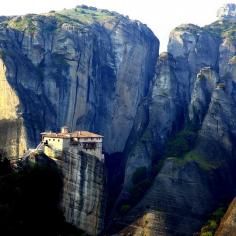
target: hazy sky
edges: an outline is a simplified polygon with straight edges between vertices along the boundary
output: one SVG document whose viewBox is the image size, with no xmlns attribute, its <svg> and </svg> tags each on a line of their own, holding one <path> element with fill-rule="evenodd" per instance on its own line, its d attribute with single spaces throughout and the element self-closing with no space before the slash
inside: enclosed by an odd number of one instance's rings
<svg viewBox="0 0 236 236">
<path fill-rule="evenodd" d="M 161 42 L 161 51 L 165 51 L 168 40 L 168 35 L 173 28 L 183 23 L 193 23 L 202 26 L 210 23 L 216 20 L 216 13 L 218 8 L 225 3 L 228 3 L 229 1 L 225 0 L 0 0 L 0 15 L 14 15 L 30 13 L 42 13 L 51 10 L 59 10 L 65 8 L 72 8 L 78 5 L 84 4 L 110 10 L 114 10 L 125 15 L 129 15 L 130 19 L 137 19 L 146 24 L 153 30 Z M 236 3 L 236 1 L 230 1 L 231 3 Z"/>
</svg>

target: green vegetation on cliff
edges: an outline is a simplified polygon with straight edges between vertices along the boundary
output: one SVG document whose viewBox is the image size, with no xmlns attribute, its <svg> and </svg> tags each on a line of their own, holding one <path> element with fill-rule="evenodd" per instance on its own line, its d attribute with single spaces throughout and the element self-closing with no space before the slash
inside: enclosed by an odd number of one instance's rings
<svg viewBox="0 0 236 236">
<path fill-rule="evenodd" d="M 193 161 L 197 163 L 201 169 L 206 170 L 216 169 L 216 168 L 220 166 L 216 163 L 210 163 L 209 161 L 196 151 L 191 151 L 187 153 L 181 158 L 175 158 L 175 161 L 180 165 L 184 165 L 189 162 L 193 162 Z"/>
<path fill-rule="evenodd" d="M 235 38 L 236 36 L 236 28 L 235 23 L 229 21 L 225 21 L 223 25 L 220 21 L 217 21 L 213 23 L 204 27 L 204 31 L 205 30 L 210 33 L 214 36 L 222 38 Z"/>
<path fill-rule="evenodd" d="M 110 12 L 106 10 L 102 10 L 92 7 L 83 6 L 79 6 L 73 9 L 65 9 L 61 11 L 52 11 L 48 13 L 40 15 L 30 14 L 24 16 L 14 17 L 12 19 L 4 21 L 3 24 L 6 24 L 10 28 L 20 31 L 24 32 L 33 33 L 42 28 L 46 32 L 50 32 L 54 30 L 63 24 L 67 23 L 74 26 L 80 26 L 93 24 L 96 22 L 100 23 L 107 22 L 115 18 L 118 14 Z"/>
<path fill-rule="evenodd" d="M 202 29 L 198 26 L 193 24 L 183 24 L 179 26 L 174 29 L 176 31 L 180 31 L 191 32 L 189 33 L 195 34 L 200 33 L 198 32 Z"/>
<path fill-rule="evenodd" d="M 8 27 L 15 29 L 19 31 L 23 31 L 26 30 L 31 33 L 32 33 L 37 29 L 35 23 L 33 21 L 32 17 L 22 16 L 24 17 L 18 17 L 14 18 L 8 22 Z"/>
<path fill-rule="evenodd" d="M 228 21 L 224 21 L 223 25 L 220 21 L 217 21 L 213 23 L 204 27 L 200 27 L 192 24 L 184 24 L 179 26 L 175 28 L 175 32 L 176 31 L 188 32 L 194 35 L 196 35 L 202 32 L 210 33 L 213 37 L 220 38 L 228 38 L 235 39 L 236 37 L 236 28 L 235 23 Z"/>
<path fill-rule="evenodd" d="M 215 162 L 213 163 L 208 161 L 199 151 L 195 150 L 194 151 L 195 144 L 197 137 L 197 130 L 194 128 L 190 127 L 187 125 L 183 130 L 179 132 L 172 138 L 168 141 L 166 146 L 165 157 L 169 157 L 173 158 L 176 162 L 177 163 L 182 166 L 190 162 L 196 162 L 199 166 L 200 168 L 204 170 L 208 170 L 215 169 L 220 166 L 220 163 Z"/>
<path fill-rule="evenodd" d="M 191 150 L 194 146 L 197 135 L 196 130 L 190 128 L 186 128 L 184 129 L 176 134 L 176 135 L 169 140 L 166 146 L 166 150 L 165 155 L 167 157 L 180 157 Z"/>
<path fill-rule="evenodd" d="M 77 21 L 86 24 L 90 24 L 96 22 L 103 22 L 108 21 L 114 18 L 113 14 L 111 12 L 104 10 L 100 10 L 93 7 L 81 6 L 79 6 L 74 9 L 65 9 L 55 14 L 56 17 L 67 17 L 74 21 Z"/>
<path fill-rule="evenodd" d="M 218 227 L 220 223 L 220 221 L 224 215 L 227 209 L 225 206 L 221 206 L 215 210 L 212 214 L 210 214 L 209 218 L 206 223 L 201 229 L 199 235 L 200 236 L 213 236 Z"/>
</svg>

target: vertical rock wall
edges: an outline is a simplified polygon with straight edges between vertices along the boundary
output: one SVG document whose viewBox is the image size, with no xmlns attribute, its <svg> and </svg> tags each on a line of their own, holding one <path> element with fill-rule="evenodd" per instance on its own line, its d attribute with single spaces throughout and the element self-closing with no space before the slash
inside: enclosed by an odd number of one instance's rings
<svg viewBox="0 0 236 236">
<path fill-rule="evenodd" d="M 104 226 L 106 197 L 105 182 L 106 184 L 106 176 L 103 162 L 96 157 L 80 151 L 75 147 L 70 147 L 68 151 L 64 152 L 61 160 L 57 162 L 62 171 L 64 183 L 62 201 L 62 206 L 65 215 L 66 221 L 85 231 L 90 235 L 98 235 L 102 230 Z"/>
<path fill-rule="evenodd" d="M 22 154 L 26 149 L 26 143 L 24 123 L 22 118 L 18 112 L 18 109 L 20 105 L 19 99 L 14 89 L 10 85 L 6 78 L 6 67 L 1 59 L 0 61 L 0 135 L 0 149 L 5 151 L 8 156 L 18 156 Z"/>
<path fill-rule="evenodd" d="M 132 21 L 121 15 L 100 10 L 76 7 L 78 8 L 40 15 L 30 15 L 8 18 L 4 23 L 0 21 L 0 55 L 6 67 L 6 78 L 11 89 L 15 91 L 16 97 L 24 122 L 27 136 L 25 139 L 29 147 L 34 147 L 39 141 L 39 133 L 46 130 L 56 130 L 67 124 L 72 129 L 90 130 L 101 134 L 107 137 L 104 141 L 104 148 L 107 153 L 122 152 L 132 127 L 139 103 L 147 93 L 149 86 L 154 74 L 159 45 L 158 40 L 148 27 L 136 21 Z M 8 112 L 15 111 L 5 98 L 3 104 Z M 5 93 L 1 89 L 0 97 Z"/>
<path fill-rule="evenodd" d="M 236 27 L 232 20 L 236 19 L 233 12 L 236 6 L 231 7 L 231 14 L 226 14 L 227 17 L 202 28 L 194 25 L 181 25 L 171 32 L 168 48 L 168 53 L 172 55 L 174 63 L 170 68 L 165 65 L 170 62 L 161 63 L 156 76 L 156 83 L 151 88 L 150 92 L 145 100 L 141 118 L 137 116 L 134 128 L 137 132 L 136 142 L 131 142 L 136 153 L 131 150 L 128 154 L 127 162 L 125 168 L 125 180 L 124 189 L 121 196 L 123 201 L 128 194 L 132 195 L 130 188 L 137 165 L 155 167 L 149 164 L 152 153 L 163 151 L 163 158 L 161 163 L 158 154 L 153 157 L 154 163 L 159 161 L 160 168 L 150 188 L 143 193 L 143 197 L 135 207 L 131 208 L 125 216 L 116 217 L 114 225 L 118 228 L 115 232 L 119 235 L 191 235 L 199 230 L 207 214 L 213 211 L 221 201 L 231 199 L 235 194 L 235 179 L 236 113 L 236 98 L 235 72 L 236 64 L 235 47 L 236 43 L 235 39 Z M 182 153 L 170 153 L 161 146 L 159 140 L 167 140 L 170 136 L 174 142 L 170 142 L 175 149 L 175 142 L 183 148 L 186 143 L 177 136 L 185 132 L 185 139 L 190 140 L 192 131 L 196 137 L 192 145 L 186 145 L 187 149 Z M 183 116 L 176 116 L 176 111 Z M 148 148 L 140 149 L 141 145 Z M 176 136 L 175 133 L 181 130 Z M 164 57 L 160 55 L 160 60 Z M 154 144 L 150 148 L 150 143 Z"/>
</svg>

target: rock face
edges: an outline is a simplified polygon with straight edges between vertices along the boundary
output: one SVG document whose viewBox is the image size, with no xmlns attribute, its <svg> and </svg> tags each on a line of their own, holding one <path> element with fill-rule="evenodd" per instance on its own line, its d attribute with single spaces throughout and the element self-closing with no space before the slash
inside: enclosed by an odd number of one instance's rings
<svg viewBox="0 0 236 236">
<path fill-rule="evenodd" d="M 1 91 L 0 104 L 0 134 L 1 132 L 0 141 L 0 149 L 5 151 L 12 156 L 17 156 L 26 150 L 26 137 L 25 133 L 24 122 L 20 115 L 19 116 L 18 110 L 20 103 L 19 99 L 16 93 L 7 80 L 6 75 L 6 68 L 2 60 L 0 60 L 0 87 Z"/>
<path fill-rule="evenodd" d="M 173 130 L 179 129 L 177 127 L 182 125 L 180 123 L 182 112 L 181 103 L 185 102 L 186 97 L 180 97 L 181 86 L 177 83 L 178 78 L 175 72 L 176 63 L 172 55 L 166 53 L 160 54 L 156 70 L 157 72 L 149 93 L 147 97 L 139 107 L 134 125 L 128 141 L 127 148 L 128 157 L 126 167 L 126 173 L 124 182 L 125 186 L 124 190 L 130 187 L 133 172 L 140 167 L 147 167 L 149 170 L 152 164 L 152 159 L 156 154 L 161 153 L 161 149 Z M 155 150 L 155 147 L 160 148 Z"/>
<path fill-rule="evenodd" d="M 62 188 L 58 197 L 58 202 L 60 199 L 60 206 L 59 206 L 64 214 L 65 220 L 69 223 L 92 236 L 101 235 L 104 229 L 106 205 L 107 201 L 107 175 L 103 155 L 91 155 L 84 149 L 75 145 L 70 145 L 69 147 L 65 148 L 61 151 L 50 148 L 51 152 L 46 151 L 45 149 L 41 149 L 41 151 L 33 151 L 21 161 L 21 166 L 26 170 L 30 167 L 35 166 L 35 165 L 41 168 L 48 167 L 53 171 L 56 171 L 61 178 Z M 44 229 L 46 233 L 48 229 Z"/>
<path fill-rule="evenodd" d="M 181 25 L 171 32 L 167 52 L 160 55 L 158 59 L 158 41 L 150 30 L 140 22 L 132 21 L 118 14 L 86 7 L 40 15 L 33 15 L 0 19 L 0 49 L 1 62 L 0 66 L 1 84 L 0 91 L 3 95 L 0 99 L 0 127 L 3 131 L 0 147 L 4 147 L 6 141 L 12 143 L 7 150 L 10 155 L 15 156 L 22 152 L 28 146 L 35 145 L 39 132 L 49 129 L 56 129 L 65 124 L 74 129 L 84 129 L 98 132 L 105 136 L 104 150 L 108 153 L 124 152 L 124 184 L 116 206 L 123 201 L 132 205 L 123 205 L 122 218 L 115 208 L 112 212 L 115 216 L 111 227 L 116 235 L 191 235 L 199 230 L 206 217 L 220 202 L 234 197 L 236 184 L 235 168 L 236 164 L 236 50 L 235 4 L 225 6 L 219 12 L 220 20 L 204 27 L 192 25 Z M 96 235 L 102 227 L 102 205 L 97 204 L 102 198 L 102 167 L 98 162 L 81 153 L 69 153 L 64 156 L 65 162 L 61 167 L 65 176 L 64 203 L 67 220 Z M 134 181 L 141 170 L 145 170 L 145 182 Z M 16 126 L 17 135 L 12 132 Z M 86 213 L 89 221 L 85 220 Z"/>
<path fill-rule="evenodd" d="M 236 22 L 236 5 L 232 3 L 230 4 L 226 4 L 219 9 L 217 13 L 217 15 L 220 21 L 221 20 L 229 20 L 233 22 Z"/>
<path fill-rule="evenodd" d="M 217 236 L 231 236 L 235 235 L 236 229 L 235 218 L 236 220 L 236 210 L 235 206 L 236 202 L 236 199 L 234 199 L 231 203 L 226 213 L 221 221 L 220 225 L 215 234 Z"/>
<path fill-rule="evenodd" d="M 106 152 L 110 153 L 123 151 L 125 144 L 133 124 L 139 102 L 147 93 L 149 85 L 154 73 L 154 68 L 158 52 L 159 42 L 152 32 L 144 25 L 139 22 L 130 20 L 116 13 L 85 7 L 77 7 L 76 9 L 53 12 L 42 15 L 29 15 L 2 19 L 0 23 L 1 81 L 5 87 L 1 86 L 0 115 L 1 123 L 12 122 L 19 128 L 17 137 L 11 134 L 11 124 L 6 132 L 2 132 L 2 139 L 15 146 L 17 150 L 8 149 L 8 155 L 13 156 L 21 154 L 26 147 L 34 146 L 39 142 L 38 138 L 41 131 L 52 129 L 56 130 L 63 125 L 68 125 L 72 129 L 84 129 L 98 132 L 106 136 L 104 147 Z M 5 143 L 1 142 L 0 147 L 4 147 Z M 6 102 L 14 98 L 11 103 Z"/>
<path fill-rule="evenodd" d="M 161 167 L 153 181 L 151 186 L 143 195 L 140 201 L 124 216 L 115 218 L 116 233 L 120 231 L 120 235 L 170 235 L 191 235 L 199 230 L 206 216 L 215 209 L 220 201 L 233 198 L 236 185 L 235 176 L 235 142 L 236 138 L 235 127 L 236 122 L 235 83 L 235 35 L 236 29 L 232 19 L 225 18 L 223 22 L 219 21 L 202 28 L 192 25 L 181 25 L 171 32 L 168 48 L 168 56 L 164 63 L 160 63 L 163 59 L 163 55 L 160 56 L 153 85 L 143 103 L 140 114 L 144 114 L 142 120 L 142 115 L 137 115 L 129 141 L 134 145 L 131 150 L 127 146 L 127 163 L 125 171 L 125 181 L 124 188 L 121 194 L 121 199 L 133 198 L 132 186 L 136 187 L 132 181 L 136 169 L 143 166 L 149 168 L 150 173 L 153 169 L 153 163 L 159 162 Z M 169 137 L 172 146 L 165 145 Z M 195 138 L 191 141 L 193 133 Z M 157 94 L 156 98 L 153 94 Z"/>
<path fill-rule="evenodd" d="M 95 156 L 90 155 L 82 151 L 80 151 L 76 148 L 71 148 L 63 153 L 61 160 L 57 161 L 57 166 L 61 169 L 63 176 L 63 184 L 62 207 L 63 208 L 66 221 L 85 231 L 90 235 L 99 235 L 104 228 L 106 201 L 106 175 L 104 163 Z"/>
</svg>

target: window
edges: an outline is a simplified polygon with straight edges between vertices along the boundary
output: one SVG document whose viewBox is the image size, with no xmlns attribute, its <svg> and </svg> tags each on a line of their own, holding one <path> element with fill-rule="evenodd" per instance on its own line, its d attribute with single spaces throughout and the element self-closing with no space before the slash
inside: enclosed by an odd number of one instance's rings
<svg viewBox="0 0 236 236">
<path fill-rule="evenodd" d="M 55 139 L 52 140 L 55 141 Z"/>
<path fill-rule="evenodd" d="M 61 139 L 58 139 L 58 143 L 60 140 Z"/>
</svg>

